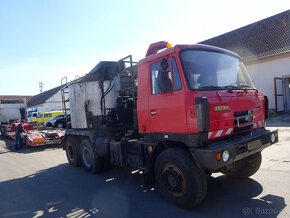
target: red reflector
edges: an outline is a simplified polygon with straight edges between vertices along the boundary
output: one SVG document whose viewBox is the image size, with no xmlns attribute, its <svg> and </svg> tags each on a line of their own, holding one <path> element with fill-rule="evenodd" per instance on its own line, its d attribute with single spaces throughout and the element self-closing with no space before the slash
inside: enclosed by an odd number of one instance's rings
<svg viewBox="0 0 290 218">
<path fill-rule="evenodd" d="M 217 152 L 219 153 L 216 153 L 216 159 L 219 160 L 221 159 L 221 153 Z"/>
<path fill-rule="evenodd" d="M 37 138 L 32 140 L 34 141 L 32 142 L 44 142 L 46 140 L 43 138 Z"/>
</svg>

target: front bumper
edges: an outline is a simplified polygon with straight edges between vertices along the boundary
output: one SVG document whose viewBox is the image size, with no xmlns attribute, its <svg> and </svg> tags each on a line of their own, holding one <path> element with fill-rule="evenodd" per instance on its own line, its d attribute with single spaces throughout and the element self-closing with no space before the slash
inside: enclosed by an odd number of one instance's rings
<svg viewBox="0 0 290 218">
<path fill-rule="evenodd" d="M 256 153 L 273 144 L 278 142 L 278 130 L 271 131 L 266 129 L 262 129 L 248 135 L 233 139 L 229 139 L 214 143 L 205 148 L 190 148 L 191 153 L 194 158 L 201 168 L 212 171 L 217 171 L 217 169 L 221 168 L 228 165 L 231 165 L 232 163 Z M 226 149 L 229 153 L 229 160 L 225 162 L 221 159 L 217 161 L 217 153 L 222 154 Z M 272 142 L 271 138 L 272 134 L 275 136 L 275 140 Z"/>
</svg>

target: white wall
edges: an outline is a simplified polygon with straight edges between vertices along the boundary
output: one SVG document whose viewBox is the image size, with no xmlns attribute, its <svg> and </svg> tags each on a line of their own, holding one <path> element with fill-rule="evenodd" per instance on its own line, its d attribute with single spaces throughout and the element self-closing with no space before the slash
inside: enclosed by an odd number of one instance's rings
<svg viewBox="0 0 290 218">
<path fill-rule="evenodd" d="M 47 98 L 46 103 L 59 103 L 60 102 L 61 103 L 62 102 L 61 91 L 59 91 L 56 93 L 48 99 Z"/>
<path fill-rule="evenodd" d="M 39 113 L 40 112 L 58 111 L 62 111 L 62 102 L 61 91 L 59 91 L 56 93 L 48 99 L 46 101 L 44 104 L 36 105 L 30 108 L 37 109 Z M 67 103 L 66 102 L 66 107 L 69 108 L 69 104 Z M 68 98 L 67 96 L 66 99 Z"/>
<path fill-rule="evenodd" d="M 286 75 L 290 75 L 290 57 L 283 57 L 285 58 L 281 58 L 250 65 L 246 65 L 246 67 L 253 81 L 255 86 L 258 90 L 262 91 L 264 95 L 268 96 L 269 102 L 269 108 L 274 109 L 275 107 L 274 86 L 274 77 L 281 77 Z"/>
</svg>

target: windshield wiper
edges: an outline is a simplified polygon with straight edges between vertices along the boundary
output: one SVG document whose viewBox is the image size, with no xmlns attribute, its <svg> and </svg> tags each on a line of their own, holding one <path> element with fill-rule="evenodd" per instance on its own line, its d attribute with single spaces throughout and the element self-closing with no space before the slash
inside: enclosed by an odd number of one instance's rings
<svg viewBox="0 0 290 218">
<path fill-rule="evenodd" d="M 201 86 L 203 87 L 199 87 L 199 89 L 220 89 L 223 87 L 217 86 Z"/>
<path fill-rule="evenodd" d="M 244 85 L 239 85 L 238 88 L 252 88 L 250 86 L 246 85 L 242 84 Z"/>
<path fill-rule="evenodd" d="M 237 89 L 239 87 L 231 85 L 226 85 L 228 86 L 222 86 L 222 88 L 229 89 Z"/>
</svg>

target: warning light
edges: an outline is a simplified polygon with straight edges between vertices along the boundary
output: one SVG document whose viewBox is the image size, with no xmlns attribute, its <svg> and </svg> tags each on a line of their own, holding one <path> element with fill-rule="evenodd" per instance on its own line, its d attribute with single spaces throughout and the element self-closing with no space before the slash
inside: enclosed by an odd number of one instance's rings
<svg viewBox="0 0 290 218">
<path fill-rule="evenodd" d="M 149 146 L 148 149 L 149 152 L 152 152 L 153 148 L 152 150 L 152 146 Z"/>
<path fill-rule="evenodd" d="M 171 43 L 167 43 L 166 47 L 169 48 L 173 47 L 172 46 L 172 44 Z"/>
</svg>

